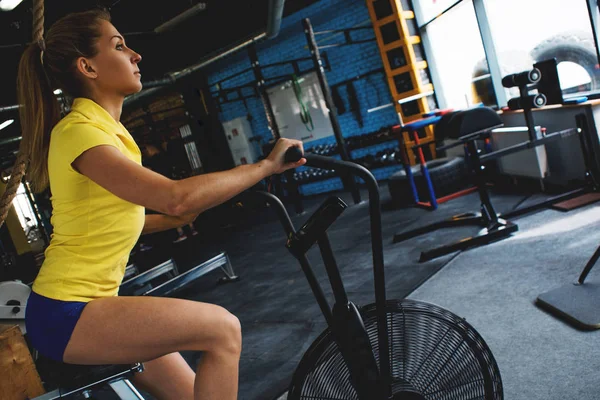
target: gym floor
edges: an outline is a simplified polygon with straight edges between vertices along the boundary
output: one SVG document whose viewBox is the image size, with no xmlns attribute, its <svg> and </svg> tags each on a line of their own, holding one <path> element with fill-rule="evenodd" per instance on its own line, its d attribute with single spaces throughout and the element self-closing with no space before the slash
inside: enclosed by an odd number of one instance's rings
<svg viewBox="0 0 600 400">
<path fill-rule="evenodd" d="M 585 400 L 597 399 L 600 365 L 595 349 L 600 333 L 578 331 L 535 306 L 534 301 L 539 294 L 575 280 L 600 241 L 600 232 L 596 228 L 600 219 L 600 205 L 592 205 L 566 213 L 546 209 L 512 220 L 519 225 L 519 230 L 513 237 L 482 247 L 448 255 L 425 263 L 418 263 L 420 251 L 454 241 L 476 232 L 477 228 L 442 230 L 398 244 L 392 244 L 392 234 L 480 208 L 478 196 L 473 194 L 443 204 L 434 212 L 414 208 L 392 209 L 386 183 L 381 186 L 387 293 L 388 299 L 408 297 L 434 303 L 466 318 L 484 338 L 494 354 L 502 375 L 506 399 L 546 400 L 575 398 Z M 177 296 L 222 305 L 241 320 L 243 331 L 243 351 L 240 364 L 239 400 L 263 400 L 285 399 L 285 389 L 302 354 L 325 326 L 324 320 L 298 264 L 284 247 L 285 236 L 273 211 L 263 210 L 244 221 L 235 229 L 192 237 L 176 245 L 179 264 L 201 262 L 209 252 L 227 251 L 240 281 L 218 286 L 219 271 L 211 272 Z M 360 306 L 374 301 L 367 202 L 354 206 L 348 193 L 335 193 L 351 205 L 328 231 L 350 299 Z M 544 196 L 501 193 L 493 193 L 492 198 L 497 211 L 504 212 L 539 201 Z M 320 195 L 305 199 L 306 214 L 291 217 L 296 227 L 303 223 L 328 195 Z M 330 293 L 317 249 L 312 249 L 309 256 L 326 293 Z M 202 354 L 196 352 L 184 352 L 184 357 L 194 368 Z M 594 271 L 588 279 L 594 280 Z"/>
</svg>

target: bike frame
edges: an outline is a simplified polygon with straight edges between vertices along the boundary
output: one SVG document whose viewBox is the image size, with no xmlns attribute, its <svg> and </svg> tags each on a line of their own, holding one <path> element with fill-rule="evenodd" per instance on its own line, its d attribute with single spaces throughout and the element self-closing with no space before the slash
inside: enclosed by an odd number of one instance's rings
<svg viewBox="0 0 600 400">
<path fill-rule="evenodd" d="M 389 397 L 391 386 L 388 335 L 386 315 L 386 298 L 381 213 L 379 188 L 375 178 L 370 171 L 360 165 L 327 157 L 309 154 L 303 156 L 307 161 L 306 165 L 317 168 L 334 169 L 341 174 L 360 177 L 365 183 L 368 190 L 373 264 L 375 291 L 375 300 L 377 311 L 377 316 L 380 381 L 384 388 L 383 392 Z M 298 254 L 297 257 L 307 278 L 323 314 L 329 326 L 333 331 L 334 319 L 325 296 L 313 272 L 309 262 L 305 254 Z M 268 203 L 273 206 L 277 212 L 285 231 L 286 237 L 291 238 L 296 232 L 285 207 L 277 197 L 267 192 L 254 192 L 263 196 Z M 292 148 L 297 154 L 291 155 L 289 150 L 286 156 L 290 161 L 302 157 L 298 149 Z M 319 246 L 323 242 L 320 237 Z"/>
</svg>

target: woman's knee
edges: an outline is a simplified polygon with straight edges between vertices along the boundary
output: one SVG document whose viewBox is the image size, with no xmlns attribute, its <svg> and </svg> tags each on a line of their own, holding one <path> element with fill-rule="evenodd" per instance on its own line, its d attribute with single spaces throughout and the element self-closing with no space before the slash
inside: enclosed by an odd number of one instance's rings
<svg viewBox="0 0 600 400">
<path fill-rule="evenodd" d="M 242 341 L 241 324 L 238 318 L 225 309 L 222 309 L 219 318 L 219 323 L 218 321 L 219 328 L 216 351 L 223 351 L 232 354 L 241 354 Z"/>
</svg>

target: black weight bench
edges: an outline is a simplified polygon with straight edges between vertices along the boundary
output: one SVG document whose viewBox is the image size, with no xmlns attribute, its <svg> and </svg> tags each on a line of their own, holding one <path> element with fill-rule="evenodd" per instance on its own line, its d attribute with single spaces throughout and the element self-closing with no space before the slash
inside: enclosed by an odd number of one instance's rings
<svg viewBox="0 0 600 400">
<path fill-rule="evenodd" d="M 117 395 L 120 400 L 143 400 L 144 398 L 132 384 L 129 380 L 135 373 L 143 371 L 143 364 L 139 363 L 128 365 L 102 365 L 96 366 L 69 364 L 53 360 L 43 356 L 39 355 L 36 361 L 36 367 L 46 389 L 51 391 L 43 395 L 36 397 L 31 400 L 50 400 L 64 398 L 68 396 L 79 396 L 85 398 L 92 398 L 92 390 L 108 385 Z"/>
<path fill-rule="evenodd" d="M 452 147 L 467 144 L 470 159 L 470 168 L 473 174 L 474 182 L 479 194 L 481 204 L 479 212 L 473 212 L 457 215 L 452 218 L 406 232 L 398 233 L 394 236 L 393 242 L 396 243 L 443 228 L 473 225 L 482 228 L 477 234 L 453 243 L 441 246 L 421 253 L 420 262 L 427 261 L 437 257 L 457 251 L 490 243 L 507 237 L 518 230 L 518 226 L 501 218 L 494 208 L 484 179 L 482 160 L 476 141 L 486 137 L 493 129 L 503 126 L 503 122 L 495 111 L 486 107 L 477 107 L 455 112 L 444 115 L 439 123 L 444 133 L 444 137 L 456 140 L 453 144 L 437 148 L 443 150 Z"/>
<path fill-rule="evenodd" d="M 488 138 L 492 130 L 503 126 L 502 120 L 495 111 L 487 107 L 475 107 L 473 108 L 444 115 L 439 124 L 443 124 L 444 132 L 444 138 L 455 139 L 454 143 L 438 147 L 438 151 L 466 144 L 470 158 L 469 163 L 474 183 L 477 188 L 480 199 L 480 211 L 465 213 L 419 228 L 409 231 L 395 234 L 393 242 L 397 243 L 444 228 L 449 228 L 463 226 L 478 226 L 482 229 L 474 235 L 421 253 L 420 262 L 424 262 L 457 251 L 484 245 L 506 238 L 518 230 L 518 226 L 507 219 L 530 212 L 545 205 L 547 201 L 522 209 L 501 215 L 493 207 L 483 171 L 485 162 L 492 161 L 504 156 L 562 139 L 569 136 L 582 134 L 586 130 L 587 122 L 584 115 L 578 115 L 576 119 L 577 127 L 553 133 L 538 135 L 534 132 L 530 132 L 531 140 L 483 155 L 477 145 L 477 141 Z"/>
</svg>

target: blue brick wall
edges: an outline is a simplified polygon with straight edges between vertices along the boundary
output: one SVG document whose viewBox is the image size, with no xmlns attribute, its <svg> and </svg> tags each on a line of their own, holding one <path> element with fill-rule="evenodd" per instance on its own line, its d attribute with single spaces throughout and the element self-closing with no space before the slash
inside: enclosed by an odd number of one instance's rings
<svg viewBox="0 0 600 400">
<path fill-rule="evenodd" d="M 258 59 L 262 65 L 310 56 L 302 25 L 303 18 L 309 18 L 315 32 L 327 30 L 348 28 L 356 26 L 372 27 L 365 0 L 322 0 L 283 19 L 279 34 L 275 39 L 263 41 L 257 44 Z M 383 72 L 354 82 L 362 115 L 364 126 L 360 127 L 353 114 L 349 111 L 338 117 L 344 138 L 374 132 L 383 127 L 398 124 L 398 117 L 393 106 L 367 114 L 367 109 L 390 103 L 391 96 Z M 332 70 L 325 73 L 330 86 L 361 74 L 383 67 L 376 41 L 365 43 L 322 49 L 327 53 Z M 261 100 L 257 98 L 247 99 L 247 111 L 242 101 L 223 104 L 220 116 L 221 121 L 226 121 L 249 114 L 252 116 L 251 125 L 254 135 L 262 138 L 267 143 L 272 137 Z M 251 67 L 247 51 L 243 50 L 217 61 L 208 68 L 208 80 L 211 85 L 231 75 L 242 71 Z M 301 192 L 306 195 L 341 189 L 342 185 L 339 177 L 330 180 L 302 185 Z M 358 158 L 397 146 L 397 141 L 352 151 L 352 158 Z M 221 89 L 238 86 L 254 81 L 254 76 L 252 70 L 223 83 Z M 291 65 L 263 68 L 263 74 L 266 78 L 294 73 Z M 316 36 L 320 46 L 343 42 L 343 35 L 324 34 Z M 397 170 L 398 166 L 375 169 L 372 173 L 381 181 Z M 356 40 L 374 38 L 374 32 L 370 29 L 351 32 L 352 38 Z M 311 142 L 308 147 L 336 142 L 332 136 L 320 140 Z M 350 108 L 345 87 L 338 88 L 347 110 Z M 311 61 L 300 63 L 300 69 L 307 69 L 313 66 Z M 250 94 L 252 90 L 248 89 L 244 93 Z"/>
</svg>

